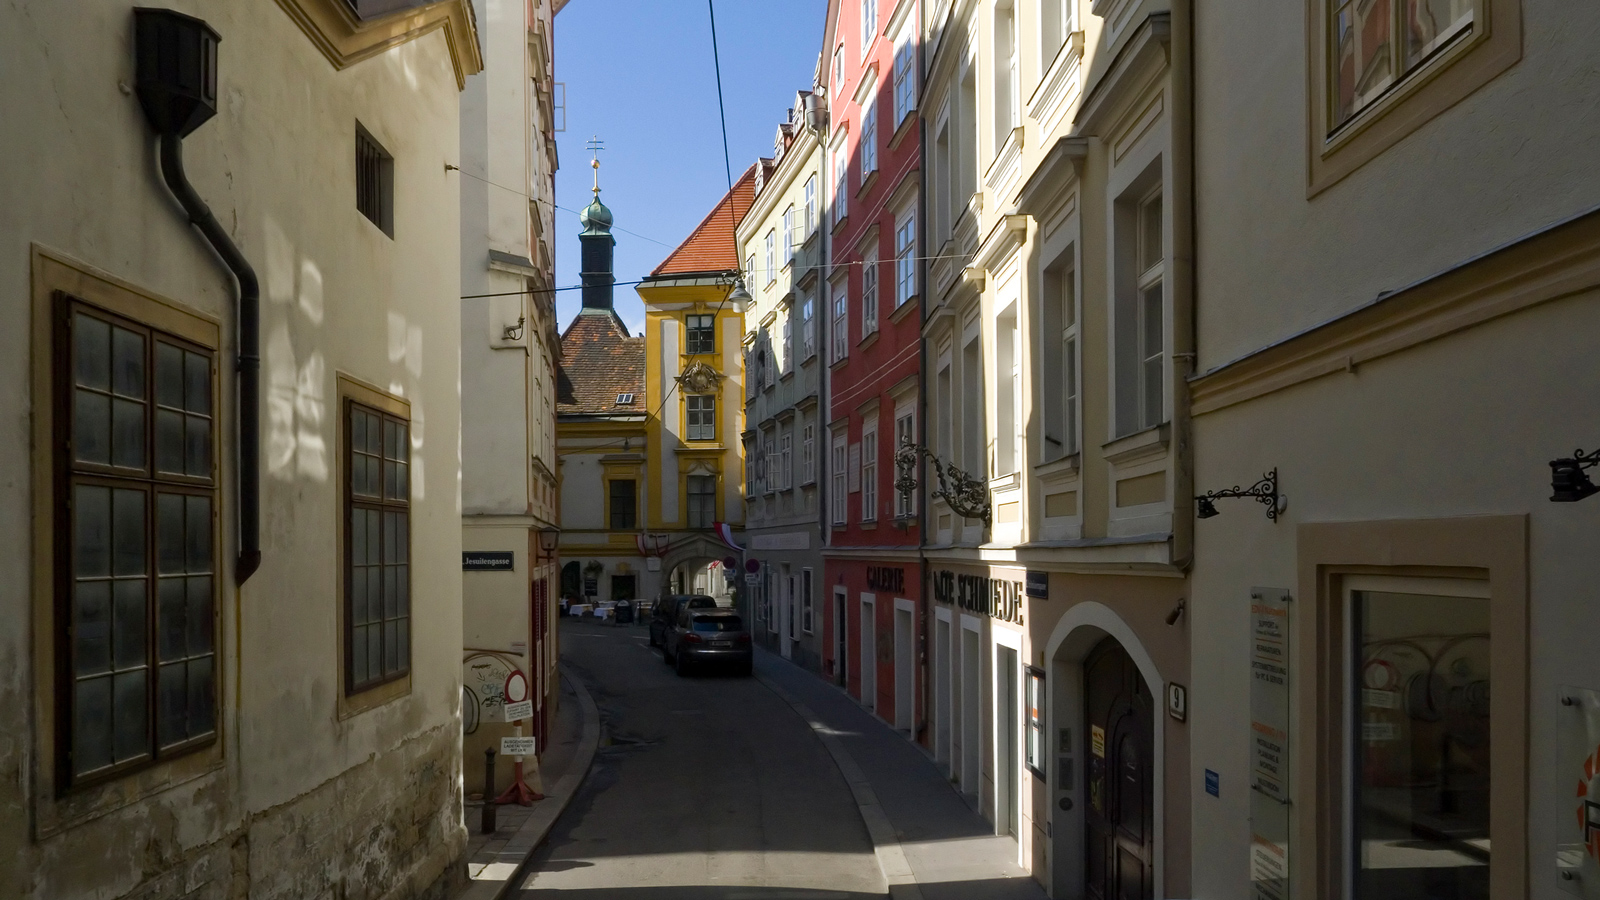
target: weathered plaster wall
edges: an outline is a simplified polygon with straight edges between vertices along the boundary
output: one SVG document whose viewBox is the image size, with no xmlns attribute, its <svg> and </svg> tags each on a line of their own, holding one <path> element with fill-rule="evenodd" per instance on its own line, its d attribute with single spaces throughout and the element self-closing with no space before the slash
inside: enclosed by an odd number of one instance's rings
<svg viewBox="0 0 1600 900">
<path fill-rule="evenodd" d="M 219 114 L 184 142 L 189 177 L 261 275 L 263 294 L 263 567 L 240 592 L 224 588 L 219 632 L 222 764 L 194 779 L 35 840 L 37 753 L 30 653 L 31 621 L 30 535 L 29 246 L 35 241 L 224 322 L 222 412 L 232 414 L 233 284 L 160 185 L 152 134 L 133 95 L 131 6 L 107 1 L 71 5 L 22 0 L 0 9 L 1 150 L 9 161 L 0 183 L 0 301 L 16 326 L 0 333 L 0 533 L 13 537 L 0 547 L 0 679 L 0 897 L 158 897 L 190 891 L 204 897 L 429 896 L 459 877 L 464 843 L 459 794 L 460 547 L 458 433 L 458 189 L 443 167 L 457 158 L 457 87 L 443 33 L 437 31 L 338 73 L 276 4 L 171 3 L 178 10 L 205 17 L 221 33 Z M 413 643 L 411 693 L 367 712 L 339 720 L 339 414 L 335 374 L 349 374 L 409 400 L 413 419 Z M 354 208 L 353 139 L 358 120 L 395 156 L 395 237 L 384 236 Z M 223 559 L 232 561 L 232 428 L 221 430 Z"/>
</svg>

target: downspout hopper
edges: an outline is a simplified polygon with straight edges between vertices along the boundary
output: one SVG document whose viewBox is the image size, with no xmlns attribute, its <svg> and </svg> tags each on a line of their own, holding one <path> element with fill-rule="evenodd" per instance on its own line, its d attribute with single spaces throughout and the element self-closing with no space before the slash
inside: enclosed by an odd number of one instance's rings
<svg viewBox="0 0 1600 900">
<path fill-rule="evenodd" d="M 135 8 L 136 89 L 143 111 L 160 137 L 160 163 L 163 179 L 191 221 L 238 282 L 237 339 L 237 453 L 238 501 L 236 583 L 242 585 L 260 566 L 259 531 L 260 514 L 259 353 L 259 282 L 252 267 L 189 182 L 183 168 L 182 139 L 215 115 L 217 95 L 217 45 L 221 38 L 205 21 L 170 10 Z"/>
</svg>

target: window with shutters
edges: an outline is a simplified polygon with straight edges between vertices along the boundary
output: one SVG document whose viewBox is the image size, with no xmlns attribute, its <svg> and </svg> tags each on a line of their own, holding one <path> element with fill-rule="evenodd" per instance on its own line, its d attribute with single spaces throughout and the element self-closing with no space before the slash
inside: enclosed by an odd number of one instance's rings
<svg viewBox="0 0 1600 900">
<path fill-rule="evenodd" d="M 345 402 L 346 549 L 345 690 L 347 696 L 397 679 L 409 673 L 410 653 L 410 434 L 408 417 L 348 398 Z"/>
<path fill-rule="evenodd" d="M 59 293 L 54 297 L 61 354 L 53 360 L 58 425 L 57 494 L 66 510 L 57 520 L 57 746 L 59 786 L 66 788 L 102 780 L 213 742 L 217 729 L 216 600 L 218 587 L 215 350 Z"/>
</svg>

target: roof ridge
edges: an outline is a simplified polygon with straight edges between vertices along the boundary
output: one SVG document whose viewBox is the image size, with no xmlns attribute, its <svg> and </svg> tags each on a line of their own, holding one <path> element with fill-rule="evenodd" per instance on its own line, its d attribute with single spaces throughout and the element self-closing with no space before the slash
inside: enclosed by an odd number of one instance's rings
<svg viewBox="0 0 1600 900">
<path fill-rule="evenodd" d="M 758 160 L 750 166 L 718 201 L 695 228 L 650 274 L 654 275 L 667 274 L 678 271 L 711 271 L 707 266 L 697 264 L 693 269 L 673 270 L 669 273 L 669 267 L 682 256 L 687 256 L 689 251 L 698 251 L 697 240 L 711 228 L 725 207 L 729 209 L 733 221 L 729 227 L 730 235 L 734 233 L 742 220 L 754 205 L 754 182 L 756 173 L 761 164 Z M 733 258 L 733 265 L 719 267 L 723 269 L 738 267 L 736 245 L 730 240 L 730 246 L 724 251 L 718 247 L 719 252 L 728 252 Z M 743 210 L 739 209 L 740 194 L 745 193 L 747 188 L 750 196 L 744 199 Z"/>
</svg>

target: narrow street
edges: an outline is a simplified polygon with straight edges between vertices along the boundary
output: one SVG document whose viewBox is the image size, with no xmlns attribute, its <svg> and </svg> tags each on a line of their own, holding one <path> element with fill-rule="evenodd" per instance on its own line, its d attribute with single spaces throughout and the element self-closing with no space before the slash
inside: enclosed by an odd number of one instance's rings
<svg viewBox="0 0 1600 900">
<path fill-rule="evenodd" d="M 793 710 L 757 680 L 717 672 L 679 678 L 648 645 L 645 629 L 563 619 L 563 661 L 581 676 L 598 703 L 605 729 L 602 746 L 587 780 L 533 861 L 519 895 L 521 899 L 597 897 L 633 900 L 843 900 L 883 896 L 886 890 L 867 833 L 848 788 L 830 754 Z"/>
</svg>

